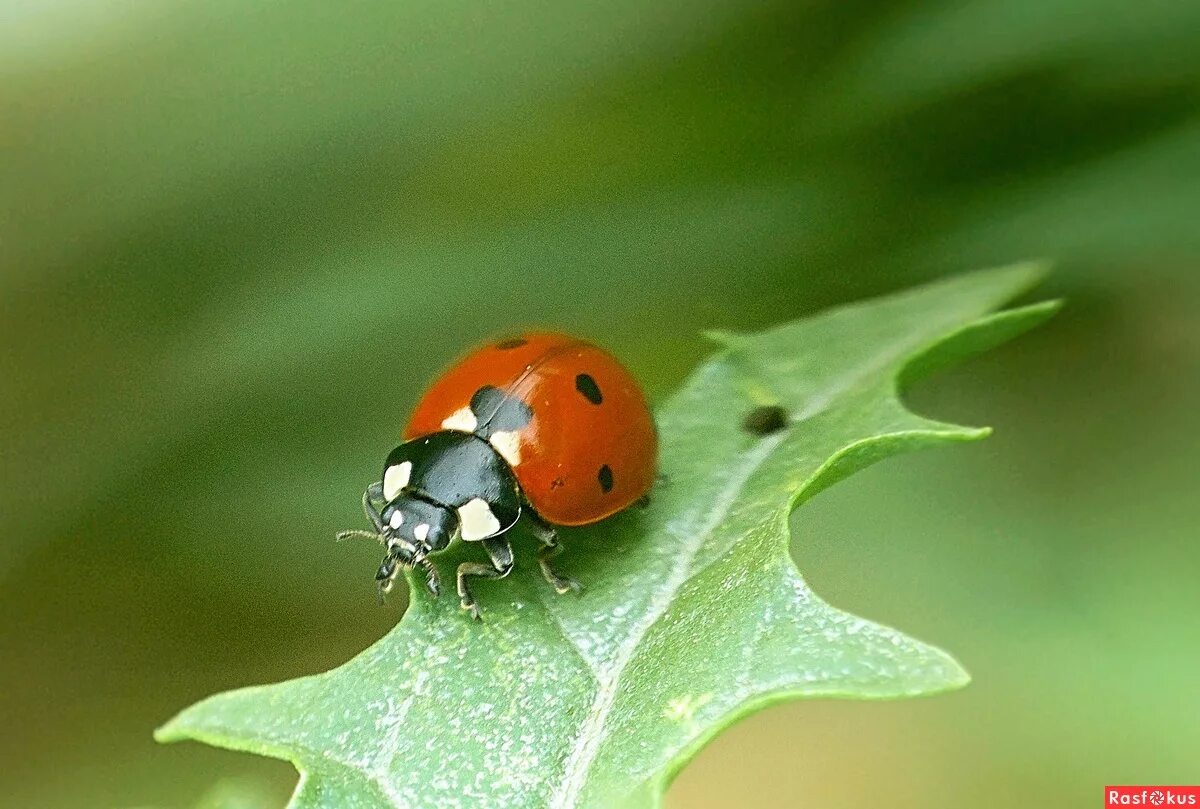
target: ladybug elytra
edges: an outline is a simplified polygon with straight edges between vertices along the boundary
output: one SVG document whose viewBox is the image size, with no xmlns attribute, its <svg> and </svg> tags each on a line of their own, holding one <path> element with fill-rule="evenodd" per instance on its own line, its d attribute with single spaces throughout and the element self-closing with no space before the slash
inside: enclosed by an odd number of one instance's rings
<svg viewBox="0 0 1200 809">
<path fill-rule="evenodd" d="M 594 345 L 560 333 L 530 333 L 476 349 L 436 380 L 418 403 L 404 433 L 405 441 L 388 454 L 380 480 L 366 487 L 362 508 L 376 531 L 342 531 L 337 537 L 361 536 L 382 541 L 387 551 L 376 577 L 382 599 L 404 568 L 420 568 L 434 597 L 440 593 L 439 575 L 429 556 L 444 550 L 456 539 L 482 544 L 490 563 L 462 563 L 457 570 L 457 589 L 462 605 L 476 620 L 481 616 L 467 581 L 471 578 L 503 578 L 513 569 L 513 550 L 505 535 L 524 515 L 532 534 L 543 544 L 537 558 L 544 577 L 560 594 L 579 589 L 578 583 L 555 572 L 550 562 L 560 549 L 555 526 L 575 526 L 598 522 L 644 497 L 655 477 L 657 435 L 650 411 L 636 381 L 614 357 Z"/>
</svg>

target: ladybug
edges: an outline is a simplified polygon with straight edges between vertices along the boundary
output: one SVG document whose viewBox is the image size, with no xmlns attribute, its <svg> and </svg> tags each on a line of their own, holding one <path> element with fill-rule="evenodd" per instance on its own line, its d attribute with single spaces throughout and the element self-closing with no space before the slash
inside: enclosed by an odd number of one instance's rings
<svg viewBox="0 0 1200 809">
<path fill-rule="evenodd" d="M 337 538 L 359 536 L 382 542 L 387 551 L 376 575 L 381 600 L 403 569 L 421 569 L 431 595 L 441 592 L 438 572 L 428 557 L 446 549 L 455 540 L 481 544 L 490 563 L 467 562 L 459 565 L 456 578 L 461 605 L 478 621 L 480 613 L 467 580 L 474 578 L 498 579 L 507 576 L 515 564 L 507 532 L 524 516 L 531 532 L 541 544 L 537 559 L 544 577 L 560 594 L 581 589 L 577 582 L 556 572 L 550 562 L 560 549 L 556 526 L 577 526 L 597 522 L 644 498 L 656 476 L 657 430 L 637 380 L 611 355 L 592 344 L 564 334 L 536 331 L 475 349 L 434 382 L 417 405 L 404 432 L 405 441 L 387 455 L 380 480 L 366 487 L 361 504 L 375 531 L 342 531 Z"/>
</svg>

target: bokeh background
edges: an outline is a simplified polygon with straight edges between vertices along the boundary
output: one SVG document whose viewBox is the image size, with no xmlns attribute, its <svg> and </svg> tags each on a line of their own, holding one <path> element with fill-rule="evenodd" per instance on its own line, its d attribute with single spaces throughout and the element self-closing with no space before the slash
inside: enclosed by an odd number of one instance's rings
<svg viewBox="0 0 1200 809">
<path fill-rule="evenodd" d="M 1197 491 L 1200 441 L 1200 3 L 1177 0 L 759 0 L 731 0 L 285 3 L 50 0 L 0 6 L 0 806 L 20 807 L 281 806 L 295 781 L 289 765 L 193 745 L 155 746 L 150 731 L 179 708 L 214 691 L 321 670 L 342 662 L 388 630 L 401 610 L 375 606 L 370 549 L 334 545 L 333 531 L 360 523 L 357 499 L 427 379 L 473 341 L 529 324 L 566 327 L 606 344 L 662 399 L 706 351 L 700 329 L 749 329 L 964 269 L 1038 256 L 1059 262 L 1039 296 L 1066 296 L 1069 306 L 1045 328 L 912 391 L 914 408 L 944 418 L 997 427 L 989 442 L 886 462 L 826 492 L 795 515 L 794 553 L 816 590 L 838 605 L 953 650 L 976 678 L 964 693 L 900 703 L 798 702 L 763 712 L 728 731 L 679 776 L 669 807 L 1099 807 L 1103 784 L 1200 782 L 1200 498 Z"/>
</svg>

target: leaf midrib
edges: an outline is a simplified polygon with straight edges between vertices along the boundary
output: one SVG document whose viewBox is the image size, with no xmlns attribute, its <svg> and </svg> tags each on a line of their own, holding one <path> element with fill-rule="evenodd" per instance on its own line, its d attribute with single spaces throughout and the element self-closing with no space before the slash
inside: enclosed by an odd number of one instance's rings
<svg viewBox="0 0 1200 809">
<path fill-rule="evenodd" d="M 723 487 L 702 528 L 685 543 L 663 586 L 652 597 L 649 608 L 618 649 L 618 653 L 612 664 L 599 671 L 589 665 L 597 680 L 596 695 L 576 737 L 572 750 L 565 760 L 563 775 L 548 804 L 551 809 L 574 809 L 602 744 L 607 720 L 615 702 L 622 674 L 634 656 L 642 640 L 667 611 L 679 590 L 698 572 L 691 569 L 696 557 L 729 512 L 747 481 L 790 433 L 782 432 L 765 438 L 741 456 L 742 465 Z M 804 407 L 790 417 L 793 425 L 813 418 L 827 411 L 840 398 L 864 379 L 896 363 L 900 358 L 913 353 L 911 346 L 872 354 L 852 369 L 829 380 L 821 390 L 813 392 Z"/>
<path fill-rule="evenodd" d="M 667 611 L 679 590 L 691 577 L 691 568 L 696 556 L 729 511 L 746 482 L 783 440 L 786 432 L 764 439 L 742 456 L 737 474 L 731 477 L 720 492 L 703 525 L 682 547 L 663 586 L 656 591 L 642 619 L 635 624 L 626 640 L 617 647 L 618 654 L 610 665 L 598 672 L 596 695 L 576 737 L 572 750 L 565 760 L 563 777 L 548 804 L 553 809 L 571 809 L 576 806 L 604 737 L 604 729 L 616 699 L 622 675 L 646 634 Z"/>
</svg>

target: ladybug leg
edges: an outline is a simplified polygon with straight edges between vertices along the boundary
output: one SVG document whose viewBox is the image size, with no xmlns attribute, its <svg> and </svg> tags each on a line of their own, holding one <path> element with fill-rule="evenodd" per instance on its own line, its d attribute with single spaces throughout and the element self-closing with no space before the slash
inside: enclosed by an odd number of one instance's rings
<svg viewBox="0 0 1200 809">
<path fill-rule="evenodd" d="M 378 600 L 381 607 L 385 604 L 386 596 L 392 588 L 396 577 L 400 570 L 399 560 L 393 555 L 389 553 L 383 560 L 375 576 L 378 593 Z"/>
<path fill-rule="evenodd" d="M 467 583 L 467 577 L 474 577 L 492 579 L 498 579 L 507 576 L 513 568 L 513 553 L 508 539 L 496 537 L 482 540 L 483 545 L 491 560 L 491 565 L 476 563 L 461 563 L 457 570 L 457 591 L 460 597 L 462 608 L 468 611 L 473 619 L 481 621 L 481 613 Z"/>
<path fill-rule="evenodd" d="M 415 564 L 424 572 L 426 581 L 426 587 L 435 599 L 440 595 L 440 577 L 436 568 L 428 558 L 423 558 Z"/>
<path fill-rule="evenodd" d="M 550 561 L 562 552 L 562 545 L 558 542 L 557 531 L 539 518 L 534 517 L 529 521 L 531 533 L 544 545 L 538 552 L 537 559 L 543 576 L 554 588 L 560 595 L 572 591 L 579 593 L 582 589 L 582 585 L 576 580 L 562 575 L 555 571 Z"/>
<path fill-rule="evenodd" d="M 362 505 L 365 516 L 370 520 L 380 534 L 384 532 L 384 525 L 375 502 L 383 502 L 382 486 L 382 482 L 378 481 L 369 485 L 364 492 L 362 500 Z"/>
</svg>

